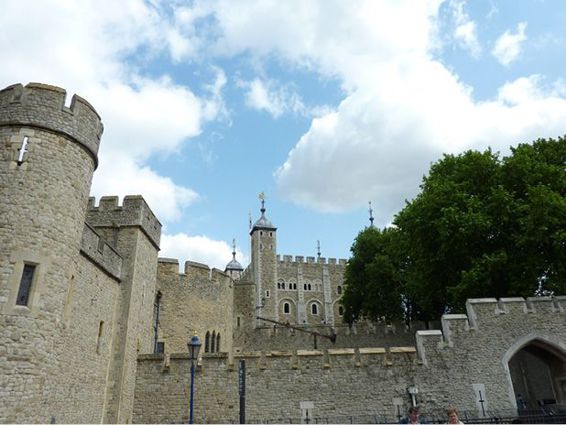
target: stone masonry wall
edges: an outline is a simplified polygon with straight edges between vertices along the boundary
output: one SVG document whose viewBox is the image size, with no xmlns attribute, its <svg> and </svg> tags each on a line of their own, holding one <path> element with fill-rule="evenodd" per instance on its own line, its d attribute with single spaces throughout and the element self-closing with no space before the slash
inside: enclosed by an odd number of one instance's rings
<svg viewBox="0 0 566 425">
<path fill-rule="evenodd" d="M 301 416 L 300 403 L 304 401 L 312 401 L 315 407 L 312 413 L 317 416 L 336 417 L 339 413 L 344 423 L 347 415 L 358 415 L 362 412 L 371 412 L 375 414 L 394 414 L 393 406 L 386 412 L 380 412 L 381 406 L 390 405 L 393 397 L 402 397 L 406 390 L 406 384 L 417 367 L 415 348 L 406 348 L 394 353 L 381 349 L 313 351 L 254 353 L 235 356 L 234 363 L 230 364 L 228 357 L 204 357 L 196 375 L 195 408 L 195 423 L 225 423 L 238 421 L 238 366 L 240 358 L 246 362 L 246 418 L 248 422 L 261 422 L 272 421 L 282 423 L 293 417 L 296 423 Z M 159 356 L 142 356 L 139 360 L 134 411 L 134 422 L 179 423 L 188 420 L 188 372 L 190 365 L 186 355 L 173 355 L 167 363 Z M 389 385 L 375 385 L 386 381 Z"/>
<path fill-rule="evenodd" d="M 0 400 L 0 422 L 50 422 L 53 416 L 59 416 L 57 394 L 69 376 L 57 348 L 63 338 L 62 320 L 65 310 L 65 303 L 73 276 L 77 276 L 77 266 L 87 198 L 96 161 L 96 153 L 102 129 L 99 117 L 89 104 L 76 97 L 70 108 L 64 107 L 65 92 L 55 87 L 29 84 L 26 88 L 18 85 L 0 91 L 0 378 L 2 385 Z M 28 305 L 17 305 L 16 300 L 23 268 L 25 264 L 36 266 Z M 25 151 L 21 149 L 27 139 Z"/>
<path fill-rule="evenodd" d="M 48 409 L 51 421 L 59 423 L 102 423 L 108 375 L 112 354 L 112 338 L 119 302 L 119 281 L 111 277 L 85 256 L 80 256 L 76 275 L 71 276 L 69 288 L 66 298 L 64 312 L 60 322 L 61 336 L 53 347 L 53 355 L 57 356 L 60 365 L 58 386 L 52 389 L 51 400 Z"/>
<path fill-rule="evenodd" d="M 407 347 L 250 352 L 234 355 L 233 362 L 228 356 L 204 357 L 197 372 L 195 407 L 195 422 L 235 422 L 238 417 L 237 367 L 239 359 L 246 359 L 246 418 L 250 421 L 298 421 L 301 416 L 301 402 L 312 402 L 311 417 L 347 423 L 350 416 L 368 415 L 396 423 L 396 412 L 405 412 L 411 402 L 406 390 L 411 385 L 418 388 L 417 400 L 425 413 L 442 415 L 446 406 L 455 406 L 461 410 L 482 412 L 477 397 L 477 388 L 483 388 L 484 407 L 491 410 L 516 408 L 514 395 L 506 365 L 514 353 L 534 339 L 547 342 L 566 356 L 565 296 L 552 299 L 476 300 L 468 300 L 468 315 L 448 315 L 443 318 L 443 331 L 417 331 L 417 347 Z M 187 392 L 189 363 L 186 354 L 167 357 L 156 355 L 139 357 L 134 408 L 134 422 L 180 422 L 186 419 L 188 408 Z"/>
<path fill-rule="evenodd" d="M 158 335 L 161 342 L 165 342 L 165 349 L 166 353 L 187 352 L 187 340 L 196 332 L 203 344 L 204 353 L 205 336 L 207 332 L 220 334 L 220 351 L 227 352 L 232 351 L 233 315 L 233 284 L 229 276 L 216 269 L 210 270 L 207 265 L 191 262 L 186 262 L 183 274 L 179 274 L 178 260 L 164 259 L 159 259 L 157 274 L 157 290 L 162 293 Z"/>
<path fill-rule="evenodd" d="M 337 324 L 342 322 L 338 309 L 338 301 L 341 297 L 343 286 L 343 277 L 345 265 L 345 260 L 341 260 L 337 263 L 335 259 L 331 259 L 328 263 L 322 257 L 315 262 L 315 257 L 308 257 L 306 262 L 302 261 L 304 257 L 295 257 L 296 261 L 290 261 L 291 256 L 283 256 L 283 261 L 277 261 L 277 282 L 285 285 L 285 289 L 278 289 L 278 308 L 279 320 L 285 322 L 314 325 L 318 325 L 322 323 Z M 291 308 L 290 314 L 285 314 L 283 308 L 285 302 L 289 303 Z M 312 302 L 318 305 L 317 314 L 312 314 Z M 294 288 L 296 284 L 296 289 L 290 289 L 290 284 Z"/>
<path fill-rule="evenodd" d="M 113 337 L 114 343 L 112 362 L 110 369 L 104 422 L 131 423 L 131 418 L 136 369 L 136 359 L 139 354 L 152 352 L 152 338 L 151 321 L 153 309 L 153 299 L 155 291 L 155 280 L 157 264 L 157 250 L 154 244 L 139 227 L 124 226 L 120 228 L 117 238 L 116 250 L 120 253 L 123 259 L 122 274 L 122 282 L 120 288 L 120 302 Z"/>
<path fill-rule="evenodd" d="M 410 328 L 403 323 L 389 325 L 383 324 L 361 323 L 352 326 L 342 325 L 331 327 L 327 325 L 304 326 L 304 330 L 315 331 L 325 335 L 330 335 L 332 327 L 337 335 L 335 343 L 324 337 L 317 337 L 317 345 L 318 349 L 331 348 L 389 347 L 402 346 L 415 346 L 415 331 L 426 329 L 425 324 L 421 322 L 414 322 Z M 272 325 L 254 329 L 242 329 L 235 337 L 235 342 L 242 352 L 244 346 L 247 351 L 260 350 L 294 350 L 306 348 L 314 348 L 314 339 L 311 334 L 285 327 Z M 431 328 L 440 330 L 440 323 L 431 323 Z"/>
<path fill-rule="evenodd" d="M 473 384 L 485 386 L 481 396 L 487 401 L 483 404 L 485 409 L 507 409 L 516 407 L 515 394 L 512 387 L 508 364 L 512 356 L 524 346 L 535 340 L 539 341 L 560 352 L 566 358 L 566 297 L 530 298 L 526 300 L 521 298 L 495 299 L 472 299 L 467 301 L 467 315 L 444 315 L 442 322 L 442 331 L 417 331 L 417 344 L 419 356 L 425 367 L 461 405 L 481 412 L 481 405 L 476 402 L 479 395 L 473 388 Z"/>
</svg>

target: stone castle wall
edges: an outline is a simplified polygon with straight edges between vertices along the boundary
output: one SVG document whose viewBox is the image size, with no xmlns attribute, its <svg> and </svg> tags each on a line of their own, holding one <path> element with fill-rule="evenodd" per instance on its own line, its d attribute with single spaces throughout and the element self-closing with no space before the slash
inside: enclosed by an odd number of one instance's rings
<svg viewBox="0 0 566 425">
<path fill-rule="evenodd" d="M 62 318 L 60 338 L 54 346 L 52 354 L 60 363 L 60 379 L 57 386 L 50 390 L 52 399 L 49 404 L 49 420 L 57 423 L 72 422 L 99 423 L 103 421 L 106 400 L 108 373 L 112 361 L 113 335 L 119 304 L 120 282 L 103 271 L 86 256 L 80 256 L 76 275 L 71 277 Z"/>
<path fill-rule="evenodd" d="M 20 84 L 11 85 L 0 91 L 0 126 L 6 126 L 36 128 L 62 135 L 67 139 L 72 140 L 85 148 L 90 154 L 93 160 L 97 163 L 97 154 L 103 129 L 102 123 L 99 116 L 93 107 L 84 99 L 76 95 L 72 97 L 69 107 L 65 106 L 66 93 L 64 89 L 46 84 L 30 83 L 24 87 Z"/>
<path fill-rule="evenodd" d="M 277 289 L 278 295 L 278 321 L 302 324 L 317 325 L 322 323 L 337 324 L 342 323 L 338 302 L 342 292 L 344 270 L 346 261 L 342 260 L 319 258 L 315 261 L 315 257 L 304 257 L 300 256 L 294 257 L 286 255 L 282 257 L 277 256 L 277 285 L 284 285 L 285 289 Z M 284 303 L 290 304 L 290 311 L 287 315 L 284 310 Z M 312 304 L 317 303 L 317 314 L 313 314 Z"/>
<path fill-rule="evenodd" d="M 217 269 L 210 270 L 206 265 L 193 262 L 185 262 L 184 274 L 179 274 L 178 260 L 159 258 L 157 274 L 157 290 L 161 293 L 158 336 L 160 342 L 165 342 L 165 349 L 166 353 L 186 352 L 188 339 L 196 332 L 203 344 L 203 353 L 206 333 L 220 335 L 220 351 L 231 351 L 232 347 L 233 325 L 233 284 L 229 276 Z M 219 351 L 217 346 L 214 351 Z"/>
<path fill-rule="evenodd" d="M 424 322 L 415 322 L 409 327 L 403 323 L 391 324 L 358 323 L 351 326 L 345 325 L 332 326 L 324 325 L 305 326 L 301 328 L 310 331 L 314 331 L 324 335 L 330 335 L 333 328 L 336 335 L 336 340 L 333 344 L 328 338 L 316 337 L 317 349 L 376 347 L 415 346 L 415 331 L 428 329 Z M 271 325 L 257 328 L 243 330 L 235 335 L 235 351 L 240 352 L 244 350 L 250 351 L 271 350 L 294 350 L 308 348 L 314 348 L 314 338 L 311 334 L 287 327 Z M 433 329 L 440 329 L 440 323 L 431 322 L 428 326 Z"/>
<path fill-rule="evenodd" d="M 76 96 L 70 108 L 64 107 L 65 91 L 51 86 L 31 84 L 25 87 L 18 85 L 0 91 L 0 348 L 0 373 L 2 377 L 2 402 L 0 406 L 0 422 L 47 422 L 61 414 L 59 392 L 72 376 L 58 352 L 67 331 L 62 326 L 65 304 L 73 278 L 78 276 L 79 253 L 87 199 L 103 124 L 93 108 Z M 24 265 L 35 266 L 28 305 L 17 305 L 16 301 Z"/>
<path fill-rule="evenodd" d="M 106 393 L 104 422 L 116 422 L 123 423 L 130 422 L 135 381 L 137 354 L 152 352 L 152 325 L 153 303 L 156 282 L 158 246 L 161 226 L 143 199 L 138 196 L 127 196 L 120 207 L 117 197 L 105 197 L 101 199 L 98 207 L 94 206 L 94 199 L 90 198 L 86 217 L 87 223 L 99 234 L 103 236 L 108 244 L 107 251 L 120 253 L 122 260 L 118 310 L 112 336 L 113 341 L 112 358 L 108 373 L 108 387 Z"/>
<path fill-rule="evenodd" d="M 512 356 L 523 347 L 531 343 L 541 344 L 548 350 L 566 353 L 566 297 L 539 298 L 474 299 L 467 301 L 467 315 L 445 315 L 442 320 L 442 331 L 419 331 L 416 336 L 419 355 L 425 369 L 429 371 L 462 406 L 473 406 L 481 413 L 481 405 L 477 402 L 479 394 L 472 385 L 483 386 L 482 397 L 487 401 L 483 404 L 485 409 L 516 408 L 516 395 L 511 384 L 511 377 L 508 364 Z M 556 384 L 558 399 L 564 399 L 566 394 L 560 394 L 561 389 Z"/>
<path fill-rule="evenodd" d="M 506 365 L 511 357 L 526 344 L 536 339 L 566 351 L 566 297 L 557 297 L 553 299 L 468 300 L 467 315 L 448 315 L 444 317 L 442 331 L 417 331 L 417 347 L 406 347 L 249 352 L 230 356 L 203 357 L 197 373 L 195 407 L 195 422 L 232 422 L 238 420 L 238 360 L 246 359 L 246 416 L 249 421 L 275 420 L 281 422 L 301 418 L 301 402 L 312 402 L 311 417 L 348 423 L 348 415 L 357 417 L 363 413 L 393 422 L 397 421 L 396 412 L 405 412 L 411 402 L 406 389 L 412 385 L 418 388 L 417 400 L 426 415 L 443 414 L 446 406 L 455 406 L 462 411 L 482 410 L 477 398 L 477 388 L 483 389 L 484 408 L 494 410 L 516 408 L 515 397 Z M 187 390 L 189 363 L 186 354 L 165 359 L 158 355 L 139 357 L 134 414 L 134 422 L 179 422 L 186 419 L 188 408 Z"/>
</svg>

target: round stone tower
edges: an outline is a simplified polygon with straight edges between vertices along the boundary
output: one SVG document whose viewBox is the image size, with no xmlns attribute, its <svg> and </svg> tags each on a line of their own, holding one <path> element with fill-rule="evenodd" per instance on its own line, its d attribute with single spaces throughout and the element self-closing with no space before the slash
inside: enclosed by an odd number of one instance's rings
<svg viewBox="0 0 566 425">
<path fill-rule="evenodd" d="M 74 95 L 69 106 L 65 105 L 66 91 L 60 88 L 31 82 L 28 86 L 12 85 L 0 91 L 0 347 L 5 347 L 0 356 L 0 379 L 3 383 L 3 401 L 0 405 L 0 422 L 50 422 L 55 418 L 45 407 L 58 392 L 56 378 L 63 366 L 55 354 L 59 349 L 58 344 L 65 327 L 64 314 L 78 259 L 87 203 L 93 172 L 97 165 L 97 153 L 103 128 L 100 118 L 92 106 L 82 98 Z"/>
</svg>

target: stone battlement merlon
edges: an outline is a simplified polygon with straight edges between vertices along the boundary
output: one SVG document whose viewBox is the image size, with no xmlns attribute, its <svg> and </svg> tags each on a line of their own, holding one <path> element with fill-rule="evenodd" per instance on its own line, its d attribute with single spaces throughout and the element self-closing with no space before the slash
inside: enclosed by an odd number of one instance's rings
<svg viewBox="0 0 566 425">
<path fill-rule="evenodd" d="M 300 350 L 270 351 L 249 351 L 238 353 L 203 354 L 197 365 L 205 369 L 219 362 L 228 364 L 226 370 L 231 370 L 240 359 L 246 360 L 246 368 L 279 369 L 281 361 L 289 363 L 292 368 L 300 368 L 303 363 L 309 368 L 314 367 L 317 363 L 321 370 L 331 368 L 335 365 L 351 364 L 357 367 L 371 366 L 376 364 L 386 366 L 405 365 L 409 364 L 417 366 L 421 364 L 417 358 L 417 351 L 415 347 L 370 347 L 366 348 L 353 348 L 312 350 L 308 349 Z M 138 360 L 153 360 L 158 361 L 163 359 L 164 354 L 147 354 L 138 356 Z M 188 360 L 190 356 L 186 353 L 170 353 L 170 360 Z"/>
<path fill-rule="evenodd" d="M 510 314 L 520 316 L 526 314 L 535 314 L 539 313 L 543 314 L 554 313 L 558 313 L 566 311 L 566 296 L 555 296 L 553 297 L 529 297 L 525 299 L 521 297 L 505 298 L 496 299 L 492 298 L 468 299 L 466 303 L 466 309 L 470 327 L 476 329 L 486 322 L 490 324 L 499 316 Z"/>
<path fill-rule="evenodd" d="M 99 207 L 95 206 L 95 198 L 89 198 L 87 212 L 86 221 L 95 228 L 100 227 L 108 227 L 106 228 L 118 227 L 139 226 L 156 248 L 159 249 L 161 230 L 162 225 L 156 217 L 142 196 L 137 195 L 124 197 L 122 206 L 119 205 L 117 196 L 105 197 L 100 198 Z"/>
<path fill-rule="evenodd" d="M 116 251 L 116 250 L 105 241 L 101 237 L 92 227 L 85 223 L 81 240 L 81 252 L 95 264 L 105 272 L 114 278 L 121 281 L 122 258 Z"/>
<path fill-rule="evenodd" d="M 96 169 L 98 162 L 97 154 L 103 130 L 103 125 L 100 117 L 94 108 L 84 99 L 76 94 L 72 98 L 70 107 L 65 106 L 66 93 L 64 89 L 54 86 L 36 83 L 30 83 L 24 87 L 21 83 L 12 85 L 0 90 L 0 126 L 30 126 L 61 134 L 80 144 L 91 154 Z"/>
<path fill-rule="evenodd" d="M 512 317 L 516 323 L 522 323 L 537 315 L 544 316 L 562 314 L 566 313 L 566 296 L 555 296 L 551 297 L 530 297 L 526 299 L 519 297 L 497 299 L 493 298 L 467 299 L 466 304 L 467 314 L 446 314 L 441 317 L 442 330 L 422 330 L 416 332 L 416 342 L 418 354 L 423 364 L 428 365 L 426 350 L 433 351 L 439 347 L 454 347 L 457 340 L 466 339 L 468 332 L 481 331 L 482 327 L 492 328 Z"/>
<path fill-rule="evenodd" d="M 184 272 L 179 273 L 179 263 L 178 259 L 160 257 L 158 260 L 159 269 L 166 270 L 170 273 L 178 273 L 179 275 L 189 279 L 193 285 L 198 285 L 204 282 L 219 282 L 228 279 L 229 275 L 217 268 L 211 268 L 206 264 L 188 260 L 184 263 Z"/>
<path fill-rule="evenodd" d="M 277 254 L 276 258 L 279 263 L 286 263 L 309 264 L 326 264 L 346 266 L 347 259 L 328 258 L 324 257 L 303 256 L 283 255 Z"/>
</svg>

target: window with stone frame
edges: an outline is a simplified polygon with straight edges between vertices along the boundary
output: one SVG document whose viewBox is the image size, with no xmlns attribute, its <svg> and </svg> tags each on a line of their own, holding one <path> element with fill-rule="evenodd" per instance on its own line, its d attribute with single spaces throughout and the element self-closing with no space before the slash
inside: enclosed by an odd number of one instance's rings
<svg viewBox="0 0 566 425">
<path fill-rule="evenodd" d="M 210 332 L 208 331 L 206 332 L 205 341 L 205 345 L 204 349 L 205 353 L 211 352 L 210 351 Z"/>
<path fill-rule="evenodd" d="M 36 264 L 24 263 L 23 269 L 17 296 L 16 300 L 16 304 L 23 306 L 28 306 L 32 289 L 35 274 L 36 270 Z"/>
</svg>

